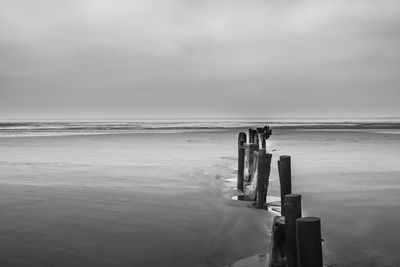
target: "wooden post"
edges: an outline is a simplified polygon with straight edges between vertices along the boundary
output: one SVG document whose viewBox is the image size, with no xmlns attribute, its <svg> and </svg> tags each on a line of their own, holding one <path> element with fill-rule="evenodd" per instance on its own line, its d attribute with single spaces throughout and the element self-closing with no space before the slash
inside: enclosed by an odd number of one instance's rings
<svg viewBox="0 0 400 267">
<path fill-rule="evenodd" d="M 297 234 L 298 265 L 300 267 L 322 267 L 323 265 L 322 249 L 321 240 L 321 226 L 320 219 L 315 217 L 306 217 L 304 218 L 300 218 L 296 220 Z"/>
<path fill-rule="evenodd" d="M 261 146 L 264 150 L 266 147 L 266 135 L 267 134 L 263 133 L 259 136 L 261 136 Z"/>
<path fill-rule="evenodd" d="M 252 168 L 258 166 L 252 166 L 256 163 L 254 163 L 255 159 L 255 151 L 259 150 L 257 144 L 251 143 L 249 145 L 248 152 L 249 150 L 248 159 L 249 167 L 248 172 L 249 174 L 248 181 L 251 181 L 251 177 L 252 178 L 255 171 L 256 170 Z"/>
<path fill-rule="evenodd" d="M 258 138 L 261 144 L 262 139 L 262 135 L 264 130 L 262 127 L 257 127 L 256 129 L 258 137 Z"/>
<path fill-rule="evenodd" d="M 254 137 L 254 142 L 259 148 L 259 139 L 257 134 L 255 134 Z"/>
<path fill-rule="evenodd" d="M 285 267 L 286 265 L 284 249 L 285 237 L 285 218 L 282 216 L 275 216 L 273 220 L 272 230 L 271 237 L 270 256 L 269 267 Z"/>
<path fill-rule="evenodd" d="M 239 135 L 238 140 L 241 141 L 243 142 L 241 143 L 246 143 L 246 133 L 244 132 L 240 132 Z"/>
<path fill-rule="evenodd" d="M 301 207 L 301 195 L 297 194 L 288 194 L 284 196 L 285 200 L 284 204 L 285 216 L 285 223 L 286 227 L 285 238 L 286 236 L 285 243 L 285 251 L 287 262 L 287 267 L 297 267 L 297 255 L 296 232 L 296 219 L 301 218 L 302 214 Z"/>
<path fill-rule="evenodd" d="M 266 180 L 267 168 L 267 164 L 266 159 L 267 161 L 266 151 L 265 149 L 261 149 L 259 150 L 258 169 L 258 174 L 257 181 L 256 194 L 257 208 L 262 209 L 265 207 L 265 199 L 266 193 L 265 191 L 264 180 Z"/>
<path fill-rule="evenodd" d="M 259 149 L 258 175 L 257 180 L 256 196 L 257 206 L 260 209 L 265 208 L 267 196 L 269 181 L 270 172 L 271 168 L 270 163 L 271 165 L 272 154 L 268 153 L 267 154 L 265 149 Z"/>
<path fill-rule="evenodd" d="M 280 184 L 281 198 L 281 215 L 283 216 L 285 215 L 284 204 L 284 196 L 287 194 L 291 194 L 291 160 L 290 156 L 280 156 L 280 160 L 278 162 L 278 168 Z"/>
<path fill-rule="evenodd" d="M 254 141 L 253 130 L 254 129 L 250 128 L 247 130 L 249 131 L 248 136 L 248 143 L 253 143 Z"/>
<path fill-rule="evenodd" d="M 259 138 L 257 132 L 257 130 L 253 130 L 253 141 L 259 148 Z"/>
<path fill-rule="evenodd" d="M 270 175 L 271 167 L 272 154 L 271 153 L 267 153 L 266 156 L 266 168 L 265 179 L 263 181 L 264 191 L 265 193 L 263 197 L 264 199 L 264 203 L 267 203 L 267 196 L 269 184 L 269 179 Z"/>
<path fill-rule="evenodd" d="M 240 134 L 239 132 L 238 143 L 238 164 L 237 183 L 237 188 L 238 190 L 243 192 L 244 186 L 244 169 L 245 149 L 244 144 L 246 141 L 246 133 L 242 132 Z"/>
<path fill-rule="evenodd" d="M 272 133 L 272 131 L 268 125 L 267 124 L 264 128 L 264 132 L 266 135 L 266 139 L 268 139 Z"/>
</svg>

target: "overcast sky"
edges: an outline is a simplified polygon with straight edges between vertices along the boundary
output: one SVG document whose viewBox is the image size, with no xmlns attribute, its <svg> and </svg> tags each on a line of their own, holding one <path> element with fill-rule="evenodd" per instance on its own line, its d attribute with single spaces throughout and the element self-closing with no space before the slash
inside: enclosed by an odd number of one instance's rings
<svg viewBox="0 0 400 267">
<path fill-rule="evenodd" d="M 108 0 L 67 0 L 0 0 L 0 119 L 19 118 L 159 117 L 222 117 L 343 116 L 400 116 L 400 0 L 215 0 Z"/>
</svg>

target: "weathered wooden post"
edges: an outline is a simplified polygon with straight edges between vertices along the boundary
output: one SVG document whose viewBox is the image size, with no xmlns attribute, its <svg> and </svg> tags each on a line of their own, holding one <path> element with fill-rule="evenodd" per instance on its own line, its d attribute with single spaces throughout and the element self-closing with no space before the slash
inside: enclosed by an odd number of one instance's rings
<svg viewBox="0 0 400 267">
<path fill-rule="evenodd" d="M 259 141 L 260 144 L 262 145 L 262 140 L 263 128 L 259 127 L 257 127 L 256 130 Z M 260 147 L 263 148 L 262 146 Z"/>
<path fill-rule="evenodd" d="M 244 144 L 246 141 L 246 133 L 242 132 L 240 134 L 239 132 L 238 143 L 238 164 L 237 183 L 237 189 L 241 191 L 243 191 L 244 187 L 244 167 L 245 153 L 245 149 Z"/>
<path fill-rule="evenodd" d="M 259 148 L 259 139 L 257 134 L 255 134 L 254 137 L 254 142 Z"/>
<path fill-rule="evenodd" d="M 263 133 L 259 136 L 261 136 L 261 146 L 264 150 L 266 147 L 266 135 L 267 134 Z"/>
<path fill-rule="evenodd" d="M 253 130 L 254 129 L 250 128 L 247 130 L 249 131 L 248 136 L 248 143 L 253 143 L 254 141 Z"/>
<path fill-rule="evenodd" d="M 272 228 L 271 239 L 270 256 L 269 267 L 285 267 L 286 265 L 284 249 L 285 237 L 285 218 L 282 216 L 275 216 L 273 222 Z"/>
<path fill-rule="evenodd" d="M 267 196 L 269 184 L 269 179 L 271 170 L 271 166 L 272 154 L 270 153 L 266 153 L 266 172 L 264 181 L 263 181 L 264 183 L 265 193 L 263 197 L 264 197 L 264 202 L 267 203 Z"/>
<path fill-rule="evenodd" d="M 272 132 L 272 131 L 268 125 L 267 124 L 264 128 L 264 132 L 266 136 L 266 140 L 267 139 L 271 136 Z"/>
<path fill-rule="evenodd" d="M 249 178 L 248 176 L 248 181 L 251 182 L 253 176 L 257 166 L 255 166 L 255 162 L 256 158 L 255 153 L 258 149 L 258 148 L 257 144 L 253 143 L 250 143 L 248 149 L 248 159 L 249 167 L 248 172 Z"/>
<path fill-rule="evenodd" d="M 287 194 L 291 194 L 291 160 L 290 156 L 282 155 L 284 156 L 280 156 L 280 160 L 278 162 L 278 168 L 280 184 L 281 198 L 281 215 L 285 216 L 284 203 L 284 196 Z"/>
<path fill-rule="evenodd" d="M 265 194 L 264 189 L 265 191 L 264 184 L 264 179 L 266 179 L 266 169 L 267 165 L 266 160 L 267 159 L 266 154 L 266 150 L 264 149 L 260 149 L 259 151 L 258 166 L 258 174 L 257 181 L 256 194 L 256 198 L 257 208 L 261 209 L 264 208 L 265 204 L 264 197 Z"/>
<path fill-rule="evenodd" d="M 267 154 L 265 149 L 259 149 L 258 173 L 257 182 L 256 196 L 257 204 L 257 208 L 261 209 L 265 207 L 268 189 L 270 172 L 270 166 L 271 162 L 272 154 L 268 153 Z"/>
<path fill-rule="evenodd" d="M 257 133 L 257 130 L 253 130 L 253 141 L 259 148 L 259 137 Z"/>
<path fill-rule="evenodd" d="M 286 237 L 285 242 L 285 251 L 287 263 L 287 267 L 297 267 L 297 255 L 296 232 L 296 219 L 301 218 L 302 214 L 301 207 L 301 195 L 297 194 L 288 194 L 284 196 L 285 223 L 286 227 L 285 236 Z"/>
<path fill-rule="evenodd" d="M 323 265 L 322 249 L 321 240 L 321 226 L 320 219 L 315 217 L 306 217 L 304 218 L 300 218 L 296 220 L 297 234 L 298 265 L 300 267 L 322 267 Z"/>
</svg>

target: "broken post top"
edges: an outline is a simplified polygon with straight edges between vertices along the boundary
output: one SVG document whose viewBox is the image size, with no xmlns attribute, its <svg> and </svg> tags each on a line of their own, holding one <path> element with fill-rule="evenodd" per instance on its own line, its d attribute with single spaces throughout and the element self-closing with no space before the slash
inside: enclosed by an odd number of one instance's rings
<svg viewBox="0 0 400 267">
<path fill-rule="evenodd" d="M 299 194 L 286 194 L 284 197 L 288 199 L 301 199 L 301 195 Z"/>
<path fill-rule="evenodd" d="M 263 127 L 249 128 L 248 131 L 248 143 L 261 143 L 261 144 L 264 149 L 265 145 L 265 140 L 270 138 L 269 137 L 271 136 L 272 132 L 272 131 L 268 125 L 267 125 Z"/>
<path fill-rule="evenodd" d="M 259 156 L 266 156 L 266 149 L 264 148 L 262 148 L 258 150 L 259 152 Z"/>
<path fill-rule="evenodd" d="M 244 145 L 242 144 L 246 143 L 246 137 L 247 139 L 246 133 L 242 132 L 240 132 L 238 137 L 238 141 L 239 145 Z"/>
<path fill-rule="evenodd" d="M 239 138 L 237 139 L 244 140 L 246 139 L 246 133 L 244 132 L 240 132 L 239 134 Z"/>
</svg>

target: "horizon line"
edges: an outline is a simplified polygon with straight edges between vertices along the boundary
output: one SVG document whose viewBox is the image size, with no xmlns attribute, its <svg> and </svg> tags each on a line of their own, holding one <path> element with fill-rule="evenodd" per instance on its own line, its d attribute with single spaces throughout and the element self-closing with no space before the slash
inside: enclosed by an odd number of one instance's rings
<svg viewBox="0 0 400 267">
<path fill-rule="evenodd" d="M 72 117 L 54 118 L 48 117 L 26 118 L 0 118 L 0 121 L 27 121 L 31 122 L 38 121 L 86 121 L 90 120 L 97 121 L 114 121 L 121 120 L 125 121 L 144 120 L 211 120 L 250 120 L 254 121 L 283 120 L 380 120 L 384 119 L 395 120 L 400 120 L 400 117 L 392 116 L 279 116 L 263 117 L 259 116 L 255 117 L 240 117 L 238 116 L 222 117 L 173 117 L 175 116 L 167 117 L 108 117 L 92 116 L 94 117 Z"/>
</svg>

